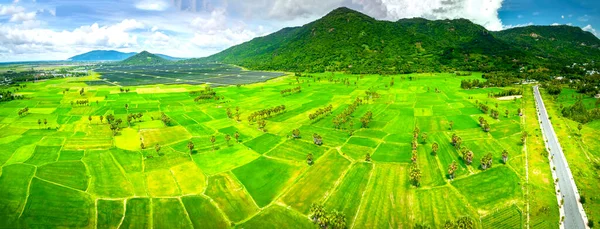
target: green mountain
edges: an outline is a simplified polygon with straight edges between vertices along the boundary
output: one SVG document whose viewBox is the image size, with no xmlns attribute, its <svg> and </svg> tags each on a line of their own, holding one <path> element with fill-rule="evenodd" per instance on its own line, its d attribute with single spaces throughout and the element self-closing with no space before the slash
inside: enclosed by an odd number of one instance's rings
<svg viewBox="0 0 600 229">
<path fill-rule="evenodd" d="M 491 32 L 482 27 L 465 19 L 450 20 L 402 19 L 395 22 L 378 20 L 347 8 L 339 8 L 318 20 L 300 27 L 286 28 L 272 34 L 232 47 L 214 55 L 204 58 L 187 60 L 187 62 L 221 62 L 239 65 L 252 69 L 296 71 L 343 71 L 355 73 L 388 73 L 433 72 L 458 70 L 497 71 L 518 71 L 524 68 L 528 69 L 549 68 L 559 70 L 574 60 L 582 61 L 591 59 L 600 60 L 599 40 L 591 34 L 576 27 L 560 26 L 534 26 Z"/>
<path fill-rule="evenodd" d="M 132 52 L 126 53 L 113 50 L 94 50 L 89 52 L 88 52 L 71 57 L 66 60 L 71 61 L 121 61 L 133 56 L 138 53 Z M 186 58 L 179 58 L 161 54 L 154 54 L 165 59 L 174 61 L 178 60 L 182 60 Z"/>
<path fill-rule="evenodd" d="M 139 53 L 119 62 L 118 63 L 122 65 L 156 65 L 173 63 L 173 62 L 156 55 L 148 52 L 147 51 L 143 51 Z"/>
</svg>

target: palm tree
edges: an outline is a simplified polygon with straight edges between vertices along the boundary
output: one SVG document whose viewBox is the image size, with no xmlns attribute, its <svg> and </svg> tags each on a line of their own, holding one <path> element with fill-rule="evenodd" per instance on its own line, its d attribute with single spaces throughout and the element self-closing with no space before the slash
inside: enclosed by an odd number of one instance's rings
<svg viewBox="0 0 600 229">
<path fill-rule="evenodd" d="M 437 155 L 437 152 L 439 148 L 439 146 L 437 142 L 434 142 L 432 145 L 432 151 L 434 156 Z"/>
<path fill-rule="evenodd" d="M 239 138 L 240 136 L 237 130 L 234 135 L 234 136 L 236 140 L 236 142 L 239 142 Z"/>
<path fill-rule="evenodd" d="M 229 146 L 229 142 L 231 139 L 230 135 L 228 133 L 225 137 L 225 138 L 227 145 L 228 146 Z"/>
<path fill-rule="evenodd" d="M 48 123 L 46 118 L 45 120 L 44 118 L 44 124 L 46 128 L 47 123 Z"/>
<path fill-rule="evenodd" d="M 92 118 L 91 114 L 89 117 L 88 115 L 88 119 L 91 124 Z"/>
<path fill-rule="evenodd" d="M 299 129 L 294 129 L 292 132 L 292 136 L 295 138 L 299 138 L 300 137 L 300 133 Z"/>
<path fill-rule="evenodd" d="M 365 157 L 365 161 L 368 162 L 372 161 L 371 160 L 371 157 L 369 153 L 367 153 Z"/>
<path fill-rule="evenodd" d="M 102 124 L 104 118 L 101 114 L 99 117 L 99 118 Z"/>
<path fill-rule="evenodd" d="M 416 150 L 418 146 L 417 140 L 415 139 L 413 139 L 412 143 L 411 143 L 413 151 L 414 150 Z"/>
<path fill-rule="evenodd" d="M 334 210 L 329 218 L 330 220 L 330 226 L 334 229 L 345 229 L 346 227 L 346 220 L 344 214 L 336 210 Z"/>
<path fill-rule="evenodd" d="M 215 148 L 214 144 L 216 140 L 216 138 L 213 134 L 210 139 L 212 146 L 213 150 L 215 150 Z"/>
<path fill-rule="evenodd" d="M 469 165 L 473 162 L 472 161 L 474 156 L 472 151 L 468 150 L 467 150 L 463 156 L 463 158 L 468 166 Z"/>
<path fill-rule="evenodd" d="M 579 133 L 581 136 L 581 131 L 583 128 L 583 126 L 580 122 L 577 127 L 578 131 L 579 129 Z"/>
<path fill-rule="evenodd" d="M 325 212 L 324 208 L 322 204 L 314 203 L 311 205 L 309 217 L 314 221 L 312 222 L 319 223 L 321 219 L 325 217 Z"/>
<path fill-rule="evenodd" d="M 158 144 L 155 145 L 155 150 L 158 154 L 159 152 L 161 148 L 162 147 Z"/>
<path fill-rule="evenodd" d="M 145 146 L 143 142 L 142 141 L 140 145 L 141 149 L 145 149 Z"/>
<path fill-rule="evenodd" d="M 457 165 L 456 161 L 453 161 L 449 166 L 448 170 L 448 174 L 451 181 L 454 177 L 454 174 L 457 169 Z"/>
<path fill-rule="evenodd" d="M 411 160 L 413 163 L 416 162 L 418 157 L 417 150 L 412 150 Z"/>
<path fill-rule="evenodd" d="M 509 113 L 508 108 L 506 111 L 505 109 L 505 114 L 508 119 L 508 117 Z"/>
<path fill-rule="evenodd" d="M 41 130 L 41 119 L 38 119 L 38 125 Z"/>
<path fill-rule="evenodd" d="M 128 109 L 129 105 L 127 104 L 125 104 L 125 108 Z"/>
<path fill-rule="evenodd" d="M 307 163 L 308 165 L 312 165 L 313 163 L 313 154 L 311 153 L 310 152 L 307 156 Z"/>
<path fill-rule="evenodd" d="M 411 183 L 416 187 L 417 187 L 420 185 L 421 173 L 420 169 L 417 163 L 415 162 L 416 163 L 412 163 L 409 176 L 410 176 Z"/>
<path fill-rule="evenodd" d="M 427 140 L 428 135 L 426 134 L 428 133 L 423 133 L 422 136 L 422 142 L 425 144 Z"/>
<path fill-rule="evenodd" d="M 449 126 L 450 126 L 450 130 L 454 130 L 453 129 L 454 122 L 452 121 L 450 121 Z"/>
<path fill-rule="evenodd" d="M 508 152 L 505 148 L 502 153 L 502 160 L 504 164 L 506 164 L 508 159 Z"/>
<path fill-rule="evenodd" d="M 187 146 L 190 151 L 190 156 L 193 152 L 194 146 L 194 143 L 190 140 L 187 145 Z"/>
</svg>

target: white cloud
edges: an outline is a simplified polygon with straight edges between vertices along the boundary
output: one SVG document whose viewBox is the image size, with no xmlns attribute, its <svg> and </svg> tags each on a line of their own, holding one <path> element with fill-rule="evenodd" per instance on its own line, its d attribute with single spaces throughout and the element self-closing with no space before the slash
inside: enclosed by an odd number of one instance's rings
<svg viewBox="0 0 600 229">
<path fill-rule="evenodd" d="M 552 23 L 551 26 L 559 26 L 562 24 L 556 23 Z"/>
<path fill-rule="evenodd" d="M 146 46 L 153 47 L 167 47 L 171 45 L 171 38 L 167 35 L 163 33 L 159 32 L 154 32 L 153 34 L 148 37 L 144 43 Z"/>
<path fill-rule="evenodd" d="M 257 33 L 248 29 L 246 24 L 240 21 L 235 22 L 228 20 L 226 12 L 224 8 L 214 9 L 208 16 L 194 18 L 190 24 L 190 25 L 194 30 L 194 36 L 190 40 L 194 45 L 205 48 L 223 49 L 249 40 L 257 36 Z M 258 30 L 264 30 L 264 27 L 259 27 Z"/>
<path fill-rule="evenodd" d="M 508 25 L 504 25 L 503 29 L 508 29 L 520 27 L 524 27 L 533 25 L 533 22 L 529 22 L 524 24 Z"/>
<path fill-rule="evenodd" d="M 587 14 L 585 15 L 584 15 L 578 18 L 578 21 L 585 22 L 589 21 L 589 17 L 590 18 Z"/>
<path fill-rule="evenodd" d="M 136 3 L 135 6 L 138 9 L 150 11 L 163 11 L 169 8 L 170 7 L 170 3 L 169 1 L 161 0 L 141 0 Z"/>
<path fill-rule="evenodd" d="M 204 31 L 213 31 L 218 30 L 225 29 L 227 25 L 227 21 L 226 12 L 224 8 L 220 8 L 213 11 L 211 13 L 208 17 L 197 17 L 190 23 L 193 28 Z"/>
<path fill-rule="evenodd" d="M 587 31 L 593 34 L 598 37 L 598 33 L 597 33 L 596 29 L 594 29 L 589 23 L 588 25 L 582 28 L 582 30 Z"/>
<path fill-rule="evenodd" d="M 23 12 L 19 12 L 14 14 L 13 14 L 10 19 L 10 22 L 20 22 L 31 21 L 35 19 L 37 12 L 29 12 L 27 13 Z"/>
<path fill-rule="evenodd" d="M 561 15 L 561 18 L 564 19 L 566 17 L 563 15 Z"/>
<path fill-rule="evenodd" d="M 158 27 L 156 26 L 154 26 L 151 28 L 151 32 L 154 32 L 158 30 Z"/>
<path fill-rule="evenodd" d="M 20 6 L 10 5 L 0 5 L 0 15 L 12 15 L 18 13 L 24 12 L 25 10 L 26 9 Z"/>
</svg>

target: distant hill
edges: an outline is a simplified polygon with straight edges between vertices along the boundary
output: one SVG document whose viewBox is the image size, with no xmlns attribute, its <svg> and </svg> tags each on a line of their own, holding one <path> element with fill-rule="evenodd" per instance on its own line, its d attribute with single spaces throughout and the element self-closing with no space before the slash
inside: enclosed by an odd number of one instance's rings
<svg viewBox="0 0 600 229">
<path fill-rule="evenodd" d="M 122 61 L 118 62 L 119 64 L 126 65 L 148 65 L 165 64 L 174 63 L 171 61 L 163 58 L 157 55 L 150 53 L 146 51 L 143 51 L 130 57 Z"/>
<path fill-rule="evenodd" d="M 595 60 L 600 61 L 599 39 L 577 27 L 563 26 L 532 26 L 495 32 L 488 31 L 483 27 L 465 19 L 448 20 L 402 19 L 395 22 L 377 20 L 361 13 L 347 8 L 338 8 L 320 19 L 300 27 L 286 28 L 272 34 L 254 39 L 205 58 L 184 60 L 184 62 L 220 62 L 234 64 L 259 70 L 312 71 L 343 71 L 355 73 L 391 73 L 432 72 L 462 70 L 483 71 L 518 71 L 523 68 L 535 69 L 544 68 L 560 70 L 573 61 L 581 62 Z"/>
<path fill-rule="evenodd" d="M 70 61 L 121 61 L 133 56 L 138 53 L 132 52 L 126 53 L 113 50 L 95 50 L 89 52 L 74 56 L 68 59 Z M 154 54 L 168 60 L 176 61 L 178 60 L 182 60 L 185 58 L 179 58 L 161 54 Z"/>
</svg>

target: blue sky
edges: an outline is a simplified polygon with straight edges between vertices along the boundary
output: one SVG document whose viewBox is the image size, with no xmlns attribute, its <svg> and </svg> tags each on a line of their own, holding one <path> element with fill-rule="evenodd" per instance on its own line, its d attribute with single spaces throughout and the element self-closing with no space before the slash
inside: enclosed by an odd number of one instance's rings
<svg viewBox="0 0 600 229">
<path fill-rule="evenodd" d="M 386 0 L 117 0 L 0 0 L 0 62 L 32 60 L 61 60 L 77 54 L 97 49 L 107 49 L 138 52 L 144 50 L 181 57 L 200 57 L 209 55 L 259 36 L 263 36 L 285 27 L 302 25 L 319 18 L 337 7 L 346 6 L 383 20 L 397 20 L 401 18 L 423 17 L 429 19 L 466 18 L 491 30 L 501 30 L 518 26 L 563 24 L 577 26 L 598 36 L 600 32 L 595 30 L 600 27 L 600 0 Z"/>
</svg>

